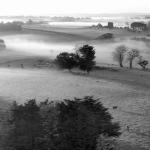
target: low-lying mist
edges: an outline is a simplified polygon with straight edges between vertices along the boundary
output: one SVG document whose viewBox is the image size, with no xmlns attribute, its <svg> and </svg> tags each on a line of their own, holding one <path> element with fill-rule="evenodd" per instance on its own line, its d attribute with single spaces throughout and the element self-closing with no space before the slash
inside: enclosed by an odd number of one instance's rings
<svg viewBox="0 0 150 150">
<path fill-rule="evenodd" d="M 75 42 L 69 41 L 60 41 L 59 39 L 58 43 L 56 38 L 55 41 L 47 40 L 40 38 L 40 36 L 36 35 L 32 36 L 28 35 L 13 35 L 11 36 L 5 36 L 1 38 L 3 38 L 8 49 L 15 52 L 22 53 L 27 53 L 28 55 L 35 56 L 44 56 L 52 58 L 54 58 L 61 52 L 74 52 L 75 46 L 79 46 L 85 44 L 93 45 L 96 51 L 96 61 L 100 63 L 114 63 L 111 57 L 111 53 L 115 50 L 116 47 L 123 44 L 130 48 L 137 48 L 141 51 L 141 55 L 142 55 L 144 59 L 150 60 L 150 47 L 149 47 L 144 43 L 139 41 L 127 40 L 123 40 L 119 39 L 112 42 L 110 40 L 109 42 L 105 41 L 95 40 L 87 42 L 88 41 L 80 41 L 82 42 L 74 41 Z"/>
</svg>

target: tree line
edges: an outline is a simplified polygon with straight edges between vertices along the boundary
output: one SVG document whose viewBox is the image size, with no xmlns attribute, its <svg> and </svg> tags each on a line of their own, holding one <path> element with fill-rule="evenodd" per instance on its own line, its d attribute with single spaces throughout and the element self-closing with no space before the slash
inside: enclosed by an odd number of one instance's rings
<svg viewBox="0 0 150 150">
<path fill-rule="evenodd" d="M 117 137 L 121 134 L 120 129 L 120 125 L 116 122 L 112 121 L 112 117 L 107 108 L 105 108 L 99 100 L 100 99 L 95 99 L 91 96 L 86 96 L 82 98 L 74 98 L 73 100 L 67 99 L 60 101 L 50 101 L 46 100 L 42 102 L 37 103 L 35 99 L 27 101 L 27 102 L 21 105 L 15 102 L 14 101 L 9 110 L 5 111 L 0 111 L 0 149 L 3 150 L 65 150 L 103 150 L 104 148 L 110 150 L 115 150 L 115 144 L 110 143 L 110 138 L 107 143 L 107 138 Z"/>
<path fill-rule="evenodd" d="M 36 22 L 31 20 L 30 18 L 27 22 L 26 20 L 26 23 L 25 23 L 21 21 L 16 21 L 4 23 L 3 20 L 0 24 L 0 31 L 21 31 L 22 29 L 22 25 L 27 24 L 25 25 L 39 24 L 48 23 L 44 21 L 42 21 Z"/>
<path fill-rule="evenodd" d="M 123 67 L 123 64 L 125 60 L 128 62 L 129 62 L 129 67 L 131 68 L 134 66 L 132 65 L 134 60 L 136 59 L 134 58 L 138 58 L 138 60 L 137 64 L 138 64 L 144 69 L 145 69 L 149 62 L 148 60 L 143 59 L 143 58 L 140 54 L 140 53 L 139 49 L 132 48 L 129 52 L 129 48 L 124 45 L 119 45 L 121 46 L 117 46 L 115 50 L 112 54 L 113 60 L 117 62 L 118 62 L 120 67 Z"/>
<path fill-rule="evenodd" d="M 71 72 L 72 69 L 75 68 L 79 68 L 80 70 L 87 71 L 88 74 L 93 68 L 96 64 L 95 58 L 96 58 L 95 54 L 95 50 L 93 46 L 87 45 L 82 45 L 84 46 L 76 47 L 75 49 L 75 53 L 73 53 L 63 52 L 56 56 L 55 63 L 59 67 L 62 69 L 67 69 Z M 132 68 L 133 68 L 133 62 L 137 57 L 137 64 L 141 66 L 144 70 L 149 63 L 149 61 L 144 59 L 143 58 L 140 53 L 140 50 L 135 48 L 130 49 L 124 45 L 119 45 L 121 46 L 117 46 L 115 50 L 112 53 L 112 57 L 114 61 L 118 62 L 119 66 L 122 67 L 124 62 L 129 62 L 129 67 Z"/>
<path fill-rule="evenodd" d="M 1 22 L 0 25 L 0 31 L 21 31 L 22 29 L 21 25 L 24 23 L 19 21 L 15 21 L 13 22 L 6 22 L 8 23 Z"/>
</svg>

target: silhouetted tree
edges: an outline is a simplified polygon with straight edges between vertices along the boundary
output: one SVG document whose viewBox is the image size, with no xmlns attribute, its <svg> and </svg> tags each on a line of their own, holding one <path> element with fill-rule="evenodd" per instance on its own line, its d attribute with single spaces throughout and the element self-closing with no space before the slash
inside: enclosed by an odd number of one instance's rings
<svg viewBox="0 0 150 150">
<path fill-rule="evenodd" d="M 85 45 L 84 45 L 80 47 L 76 50 L 76 58 L 79 66 L 79 70 L 80 69 L 84 71 L 87 71 L 89 74 L 89 71 L 91 71 L 93 67 L 96 63 L 94 60 L 95 58 L 95 50 L 93 46 Z"/>
<path fill-rule="evenodd" d="M 12 119 L 10 120 L 10 124 L 12 124 L 14 126 L 12 130 L 11 130 L 9 142 L 10 140 L 10 146 L 17 150 L 34 150 L 38 148 L 39 150 L 39 142 L 38 138 L 42 135 L 43 131 L 41 120 L 41 118 L 39 114 L 40 109 L 35 100 L 29 100 L 28 102 L 23 105 L 19 105 L 16 103 L 14 103 L 14 104 L 11 111 L 12 111 Z"/>
<path fill-rule="evenodd" d="M 57 150 L 72 150 L 70 149 L 77 150 L 95 150 L 97 146 L 97 139 L 101 133 L 107 133 L 109 137 L 110 136 L 116 136 L 120 135 L 120 127 L 118 123 L 112 122 L 112 117 L 109 113 L 107 108 L 103 107 L 102 103 L 97 99 L 95 99 L 91 96 L 87 96 L 85 97 L 80 99 L 76 98 L 74 100 L 70 100 L 66 99 L 58 104 L 59 115 L 58 116 L 58 136 L 56 144 L 57 148 Z"/>
<path fill-rule="evenodd" d="M 76 55 L 72 53 L 62 52 L 64 53 L 60 53 L 59 56 L 58 54 L 55 60 L 55 62 L 59 67 L 63 69 L 68 69 L 71 73 L 71 69 L 78 66 L 76 59 Z"/>
<path fill-rule="evenodd" d="M 115 50 L 112 54 L 112 56 L 115 62 L 116 61 L 119 63 L 120 67 L 123 67 L 123 63 L 125 58 L 126 53 L 128 49 L 125 45 L 119 45 L 121 46 L 117 46 Z"/>
<path fill-rule="evenodd" d="M 128 60 L 130 64 L 130 68 L 132 68 L 132 64 L 133 60 L 137 57 L 139 57 L 140 53 L 138 49 L 133 49 L 127 53 L 127 62 Z"/>
</svg>

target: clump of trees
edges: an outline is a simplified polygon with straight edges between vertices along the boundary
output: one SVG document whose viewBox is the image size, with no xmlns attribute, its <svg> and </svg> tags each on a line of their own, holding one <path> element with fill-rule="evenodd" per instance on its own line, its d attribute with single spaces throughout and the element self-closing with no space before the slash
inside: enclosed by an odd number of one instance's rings
<svg viewBox="0 0 150 150">
<path fill-rule="evenodd" d="M 133 60 L 134 62 L 135 58 L 138 58 L 139 59 L 138 64 L 143 67 L 144 70 L 147 64 L 148 66 L 148 62 L 147 60 L 143 60 L 141 54 L 140 56 L 140 52 L 139 49 L 133 48 L 129 51 L 128 52 L 129 48 L 124 45 L 119 45 L 121 46 L 116 47 L 115 51 L 112 53 L 112 56 L 113 60 L 119 63 L 120 67 L 123 67 L 123 63 L 125 62 L 125 59 L 128 63 L 129 61 L 129 67 L 132 68 L 133 66 Z"/>
<path fill-rule="evenodd" d="M 93 46 L 85 45 L 82 46 L 77 48 L 75 52 L 76 53 L 69 53 L 65 52 L 61 53 L 56 57 L 55 62 L 60 68 L 67 69 L 68 69 L 70 72 L 72 68 L 77 67 L 81 70 L 86 71 L 87 71 L 88 74 L 92 69 L 93 67 L 96 63 L 94 60 L 95 58 L 95 50 Z"/>
<path fill-rule="evenodd" d="M 76 60 L 76 55 L 72 53 L 62 52 L 64 53 L 60 53 L 59 56 L 58 54 L 55 60 L 56 63 L 60 68 L 65 69 L 67 68 L 71 73 L 71 69 L 78 66 L 78 64 Z"/>
<path fill-rule="evenodd" d="M 74 98 L 74 100 L 66 99 L 62 101 L 52 101 L 50 102 L 47 100 L 38 104 L 37 104 L 35 100 L 29 100 L 25 104 L 19 105 L 15 101 L 8 112 L 0 113 L 0 120 L 1 118 L 0 127 L 0 149 L 19 150 L 48 150 L 46 149 L 54 150 L 71 149 L 84 150 L 82 149 L 91 150 L 96 150 L 98 145 L 103 141 L 98 140 L 100 135 L 105 134 L 109 137 L 117 137 L 121 134 L 120 131 L 120 125 L 116 122 L 112 122 L 112 117 L 107 108 L 105 108 L 99 100 L 100 99 L 95 99 L 91 96 L 86 96 L 82 98 Z"/>
<path fill-rule="evenodd" d="M 0 48 L 1 48 L 5 49 L 6 47 L 5 43 L 3 39 L 0 39 Z"/>
<path fill-rule="evenodd" d="M 0 31 L 21 31 L 22 29 L 21 25 L 25 24 L 24 23 L 19 21 L 16 21 L 12 22 L 6 22 L 8 23 L 1 22 L 0 25 Z"/>
</svg>

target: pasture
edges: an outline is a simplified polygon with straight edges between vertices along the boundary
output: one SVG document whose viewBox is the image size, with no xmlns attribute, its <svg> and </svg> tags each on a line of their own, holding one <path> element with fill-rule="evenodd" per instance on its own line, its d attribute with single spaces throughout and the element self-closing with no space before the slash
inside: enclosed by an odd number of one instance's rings
<svg viewBox="0 0 150 150">
<path fill-rule="evenodd" d="M 96 98 L 100 98 L 100 101 L 107 107 L 114 118 L 114 121 L 119 121 L 122 128 L 122 134 L 119 140 L 134 145 L 139 145 L 147 149 L 150 147 L 149 123 L 150 123 L 149 117 L 150 113 L 150 91 L 150 70 L 144 71 L 140 69 L 131 69 L 125 68 L 121 69 L 116 65 L 111 58 L 111 53 L 115 48 L 119 44 L 125 43 L 132 47 L 137 47 L 141 48 L 141 53 L 150 61 L 150 48 L 141 43 L 121 40 L 120 38 L 124 37 L 126 38 L 134 36 L 143 36 L 147 34 L 146 32 L 138 33 L 132 33 L 122 30 L 107 30 L 109 31 L 101 30 L 79 29 L 50 29 L 52 32 L 29 30 L 25 30 L 19 33 L 1 34 L 1 38 L 6 41 L 7 50 L 1 50 L 0 61 L 0 79 L 1 83 L 0 98 L 0 107 L 2 108 L 7 107 L 7 102 L 11 102 L 15 100 L 19 103 L 23 103 L 27 100 L 31 99 L 35 99 L 39 102 L 49 98 L 49 100 L 60 100 L 69 98 L 71 99 L 75 97 L 82 97 L 86 95 L 92 95 Z M 96 58 L 97 64 L 102 67 L 94 70 L 89 75 L 85 74 L 77 69 L 73 70 L 73 73 L 70 73 L 66 70 L 59 70 L 55 67 L 51 68 L 45 67 L 37 67 L 39 57 L 44 58 L 45 62 L 51 63 L 58 54 L 63 51 L 74 52 L 75 45 L 85 44 L 94 45 L 96 52 Z M 115 41 L 102 42 L 93 39 L 106 32 L 110 32 L 114 34 L 116 38 Z M 130 131 L 126 130 L 129 125 Z M 137 67 L 136 62 L 133 67 Z M 124 64 L 127 68 L 128 63 Z M 113 109 L 114 105 L 118 108 Z M 23 69 L 21 66 L 23 63 Z"/>
</svg>

